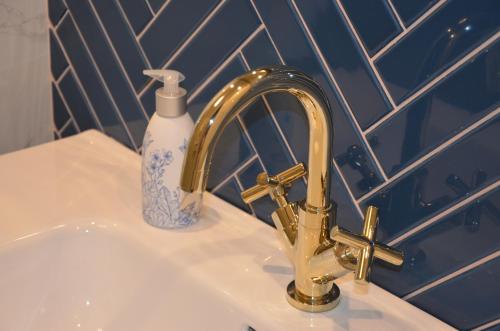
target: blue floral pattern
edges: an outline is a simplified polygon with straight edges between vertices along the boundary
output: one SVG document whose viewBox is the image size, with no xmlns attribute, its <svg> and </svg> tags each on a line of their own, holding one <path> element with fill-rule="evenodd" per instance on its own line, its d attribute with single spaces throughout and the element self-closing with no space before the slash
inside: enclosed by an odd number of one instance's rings
<svg viewBox="0 0 500 331">
<path fill-rule="evenodd" d="M 162 179 L 168 167 L 174 160 L 172 151 L 164 149 L 156 149 L 149 152 L 149 147 L 154 141 L 148 131 L 144 137 L 143 148 L 143 164 L 142 177 L 143 199 L 143 217 L 149 224 L 160 227 L 173 228 L 185 227 L 196 222 L 198 215 L 198 209 L 195 202 L 191 203 L 184 208 L 180 209 L 180 203 L 181 191 L 178 185 L 173 191 L 167 187 Z M 184 153 L 187 140 L 178 148 Z"/>
</svg>

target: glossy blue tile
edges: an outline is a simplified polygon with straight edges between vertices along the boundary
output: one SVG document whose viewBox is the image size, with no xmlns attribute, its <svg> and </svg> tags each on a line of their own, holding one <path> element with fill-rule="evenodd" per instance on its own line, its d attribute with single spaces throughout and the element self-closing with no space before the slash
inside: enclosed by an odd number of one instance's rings
<svg viewBox="0 0 500 331">
<path fill-rule="evenodd" d="M 236 0 L 228 0 L 220 10 L 179 55 L 173 62 L 171 67 L 185 73 L 186 79 L 183 83 L 187 90 L 192 90 L 205 79 L 216 66 L 221 64 L 224 59 L 228 56 L 252 33 L 256 30 L 260 23 L 250 3 Z M 203 60 L 200 62 L 200 54 L 202 54 Z"/>
<path fill-rule="evenodd" d="M 100 79 L 92 63 L 73 22 L 70 16 L 66 16 L 64 20 L 60 25 L 57 31 L 63 47 L 64 47 L 83 88 L 89 99 L 106 133 L 128 146 L 132 146 L 127 134 L 121 123 Z M 73 110 L 73 107 L 69 107 Z"/>
<path fill-rule="evenodd" d="M 72 136 L 78 133 L 78 132 L 73 124 L 73 122 L 72 122 L 63 130 L 65 131 L 61 132 L 61 138 L 63 138 L 67 137 Z"/>
<path fill-rule="evenodd" d="M 52 31 L 50 31 L 50 46 L 51 66 L 52 77 L 57 80 L 64 70 L 68 65 L 68 64 L 58 42 L 54 35 Z"/>
<path fill-rule="evenodd" d="M 404 252 L 406 261 L 401 271 L 394 271 L 390 269 L 376 266 L 372 270 L 373 281 L 384 288 L 399 296 L 403 296 L 425 285 L 472 263 L 479 258 L 489 255 L 500 248 L 500 243 L 498 239 L 500 235 L 500 188 L 475 200 L 466 206 L 398 244 L 396 248 Z"/>
<path fill-rule="evenodd" d="M 128 19 L 132 28 L 136 34 L 140 33 L 147 24 L 153 17 L 151 12 L 146 1 L 148 0 L 132 0 L 134 1 L 126 0 L 119 0 L 119 2 Z M 95 1 L 94 5 L 97 6 L 99 2 L 103 4 L 100 4 L 109 8 L 110 4 L 104 4 L 104 2 L 111 2 L 113 1 Z M 115 2 L 111 6 L 115 7 Z"/>
<path fill-rule="evenodd" d="M 262 30 L 242 51 L 250 68 L 257 68 L 262 66 L 275 65 L 280 65 L 281 63 L 278 54 L 277 54 L 267 33 L 266 30 Z"/>
<path fill-rule="evenodd" d="M 82 95 L 82 92 L 78 86 L 75 80 L 72 72 L 68 72 L 63 78 L 60 83 L 59 87 L 74 117 L 77 124 L 81 131 L 97 128 L 96 120 L 92 115 L 87 103 Z"/>
<path fill-rule="evenodd" d="M 256 215 L 259 219 L 272 226 L 274 226 L 271 215 L 277 208 L 276 203 L 268 196 L 267 196 L 253 202 L 251 205 Z M 257 175 L 264 171 L 258 159 L 257 159 L 252 162 L 246 168 L 242 170 L 238 173 L 238 177 L 243 189 L 247 189 L 255 185 Z"/>
<path fill-rule="evenodd" d="M 300 0 L 296 2 L 308 26 L 340 87 L 356 118 L 362 128 L 366 128 L 389 111 L 390 107 L 375 79 L 373 73 L 346 24 L 338 8 L 332 1 L 308 1 Z"/>
<path fill-rule="evenodd" d="M 227 201 L 237 207 L 247 212 L 247 213 L 251 213 L 250 208 L 242 200 L 240 194 L 241 192 L 239 188 L 237 183 L 234 178 L 232 178 L 213 194 Z"/>
<path fill-rule="evenodd" d="M 358 197 L 377 186 L 381 183 L 381 177 L 376 171 L 372 160 L 367 154 L 366 149 L 352 123 L 347 117 L 345 111 L 340 105 L 336 93 L 329 84 L 328 80 L 310 45 L 307 41 L 287 4 L 282 1 L 275 1 L 271 3 L 264 1 L 256 1 L 257 6 L 275 43 L 280 51 L 286 63 L 310 74 L 323 88 L 329 99 L 334 118 L 333 123 L 335 136 L 333 149 L 332 153 L 339 162 L 342 171 L 353 193 Z M 294 153 L 299 161 L 307 161 L 308 141 L 303 137 L 308 137 L 308 125 L 301 105 L 292 97 L 281 94 L 271 94 L 267 98 L 280 126 L 287 136 L 288 141 Z M 271 52 L 267 51 L 262 51 L 257 61 L 258 65 L 268 62 L 275 63 L 277 56 L 272 56 L 266 61 L 263 56 Z M 273 45 L 269 43 L 259 43 L 259 48 L 271 49 Z M 252 63 L 252 59 L 249 54 L 245 53 L 247 60 Z"/>
<path fill-rule="evenodd" d="M 390 93 L 398 103 L 417 89 L 457 61 L 464 55 L 499 30 L 500 1 L 495 0 L 473 1 L 450 1 L 433 15 L 424 21 L 420 26 L 392 48 L 375 63 Z"/>
<path fill-rule="evenodd" d="M 256 181 L 257 175 L 263 172 L 264 172 L 264 170 L 261 164 L 259 159 L 257 158 L 248 165 L 237 174 L 239 180 L 243 188 L 243 189 L 247 189 L 255 185 L 256 185 Z"/>
<path fill-rule="evenodd" d="M 228 83 L 233 79 L 244 73 L 246 71 L 243 65 L 238 57 L 235 57 L 225 68 L 221 70 L 215 78 L 192 100 L 190 102 L 188 106 L 188 111 L 195 122 L 206 105 L 218 91 L 224 87 Z"/>
<path fill-rule="evenodd" d="M 372 204 L 380 207 L 380 223 L 378 233 L 378 240 L 388 240 L 416 226 L 436 213 L 449 207 L 466 196 L 481 189 L 499 178 L 500 172 L 500 158 L 490 157 L 494 155 L 500 155 L 500 146 L 497 142 L 500 128 L 500 119 L 497 115 L 493 120 L 489 121 L 455 143 L 439 154 L 427 161 L 379 192 L 363 204 Z"/>
<path fill-rule="evenodd" d="M 293 166 L 294 164 L 290 154 L 276 127 L 272 121 L 266 108 L 263 101 L 259 99 L 246 110 L 241 115 L 242 120 L 245 124 L 249 135 L 252 140 L 259 155 L 264 165 L 270 174 L 274 175 Z"/>
<path fill-rule="evenodd" d="M 254 153 L 241 128 L 238 122 L 232 121 L 224 130 L 219 139 L 214 152 L 207 184 L 207 188 L 211 190 L 221 182 L 237 170 L 240 165 L 251 157 Z"/>
<path fill-rule="evenodd" d="M 59 21 L 62 17 L 66 11 L 66 7 L 63 2 L 63 0 L 48 0 L 48 12 L 49 18 L 52 24 L 52 25 L 56 26 Z"/>
<path fill-rule="evenodd" d="M 115 1 L 94 1 L 94 6 L 111 41 L 127 75 L 134 86 L 135 90 L 138 91 L 144 86 L 148 79 L 141 71 L 148 67 L 137 42 L 133 34 L 121 13 Z M 143 1 L 122 1 L 122 3 L 134 4 L 139 3 Z"/>
<path fill-rule="evenodd" d="M 174 52 L 189 36 L 215 6 L 218 0 L 206 0 L 202 1 L 196 0 L 171 0 L 168 6 L 168 10 L 163 10 L 145 33 L 141 37 L 140 42 L 153 68 L 159 68 L 167 61 Z M 168 33 L 168 38 L 165 37 Z"/>
<path fill-rule="evenodd" d="M 469 330 L 483 324 L 487 321 L 491 321 L 500 318 L 500 287 L 498 283 L 500 279 L 500 258 L 496 258 L 476 268 L 446 282 L 428 290 L 417 296 L 410 299 L 409 302 L 431 313 L 444 321 L 461 330 Z"/>
<path fill-rule="evenodd" d="M 350 0 L 341 0 L 342 4 L 346 11 L 354 27 L 357 31 L 369 54 L 371 55 L 377 51 L 382 47 L 392 38 L 400 32 L 401 28 L 392 14 L 390 9 L 385 0 L 372 0 L 368 1 Z"/>
<path fill-rule="evenodd" d="M 110 48 L 101 29 L 100 29 L 97 21 L 88 2 L 77 0 L 66 0 L 67 7 L 73 14 L 83 37 L 102 76 L 127 126 L 136 145 L 136 146 L 141 144 L 147 123 L 145 115 L 143 114 L 136 96 L 119 65 Z"/>
<path fill-rule="evenodd" d="M 146 0 L 149 4 L 150 5 L 154 12 L 158 12 L 159 10 L 165 2 L 167 0 Z"/>
<path fill-rule="evenodd" d="M 410 1 L 406 0 L 392 0 L 392 3 L 400 17 L 407 26 L 409 25 L 422 14 L 434 4 L 438 1 L 436 0 L 414 0 Z"/>
<path fill-rule="evenodd" d="M 335 203 L 336 213 L 336 218 L 330 222 L 330 227 L 332 227 L 336 224 L 343 228 L 355 233 L 360 233 L 362 230 L 363 219 L 356 209 L 355 204 L 350 197 L 348 192 L 337 171 L 331 171 L 331 186 L 330 199 Z"/>
<path fill-rule="evenodd" d="M 254 154 L 254 153 L 239 124 L 234 120 L 224 131 L 221 136 L 215 151 L 212 164 L 208 183 L 208 187 L 212 188 L 218 184 L 237 169 L 240 164 L 245 161 Z M 188 105 L 188 111 L 195 122 L 205 106 L 218 91 L 220 89 L 232 79 L 244 72 L 242 65 L 238 58 L 236 58 L 226 66 Z M 153 94 L 151 94 L 150 101 L 154 104 L 152 98 Z"/>
<path fill-rule="evenodd" d="M 274 175 L 291 167 L 295 164 L 269 113 L 262 99 L 259 99 L 247 108 L 241 115 L 242 120 L 245 124 L 248 133 L 254 144 L 256 150 L 259 155 L 264 167 L 269 174 Z M 288 194 L 290 201 L 299 201 L 305 198 L 306 188 L 303 181 L 297 181 Z"/>
<path fill-rule="evenodd" d="M 53 117 L 55 126 L 57 130 L 60 130 L 64 125 L 70 118 L 68 111 L 62 100 L 62 99 L 59 93 L 55 87 L 53 83 L 52 86 L 52 95 L 53 113 Z"/>
<path fill-rule="evenodd" d="M 491 79 L 491 73 L 500 71 L 500 63 L 496 60 L 500 58 L 500 41 L 484 51 L 460 70 L 449 76 L 441 83 L 411 104 L 391 119 L 371 133 L 368 138 L 382 166 L 387 174 L 392 175 L 413 161 L 427 153 L 441 143 L 458 133 L 496 108 L 500 105 L 500 91 L 498 87 L 498 79 Z"/>
</svg>

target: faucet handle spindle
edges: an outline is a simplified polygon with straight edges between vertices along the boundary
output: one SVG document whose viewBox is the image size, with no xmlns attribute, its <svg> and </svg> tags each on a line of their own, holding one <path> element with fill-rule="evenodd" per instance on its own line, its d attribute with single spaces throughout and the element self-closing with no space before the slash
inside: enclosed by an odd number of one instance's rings
<svg viewBox="0 0 500 331">
<path fill-rule="evenodd" d="M 365 283 L 369 282 L 369 276 L 372 263 L 374 258 L 380 259 L 397 266 L 403 265 L 403 253 L 388 246 L 375 241 L 376 232 L 378 223 L 378 208 L 372 206 L 368 206 L 365 215 L 362 235 L 357 235 L 341 229 L 337 225 L 332 231 L 332 239 L 346 246 L 353 248 L 357 251 L 355 270 L 355 280 L 359 283 Z"/>
<path fill-rule="evenodd" d="M 248 204 L 268 194 L 283 208 L 282 204 L 287 204 L 283 201 L 285 194 L 285 188 L 289 187 L 293 182 L 306 175 L 307 172 L 303 163 L 300 163 L 274 176 L 270 176 L 265 172 L 260 173 L 257 177 L 257 185 L 254 186 L 242 192 L 241 196 L 244 202 Z"/>
</svg>

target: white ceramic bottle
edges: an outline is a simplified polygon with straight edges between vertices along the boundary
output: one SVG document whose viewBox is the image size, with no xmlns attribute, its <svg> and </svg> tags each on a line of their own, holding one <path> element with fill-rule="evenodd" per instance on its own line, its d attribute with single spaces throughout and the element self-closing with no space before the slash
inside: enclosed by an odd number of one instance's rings
<svg viewBox="0 0 500 331">
<path fill-rule="evenodd" d="M 185 193 L 180 189 L 179 184 L 185 149 L 192 132 L 194 125 L 190 116 L 186 111 L 186 90 L 178 86 L 184 78 L 182 74 L 173 70 L 144 70 L 143 73 L 164 83 L 164 87 L 156 90 L 156 111 L 151 118 L 144 137 L 142 148 L 142 182 L 143 204 L 143 217 L 146 222 L 154 226 L 162 228 L 184 228 L 198 221 L 199 202 L 193 202 L 181 207 L 181 203 L 184 198 Z"/>
</svg>

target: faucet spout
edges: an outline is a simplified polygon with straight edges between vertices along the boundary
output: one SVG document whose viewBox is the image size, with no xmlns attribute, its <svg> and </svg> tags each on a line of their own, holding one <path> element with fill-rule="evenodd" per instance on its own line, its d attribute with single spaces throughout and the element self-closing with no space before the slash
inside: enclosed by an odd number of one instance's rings
<svg viewBox="0 0 500 331">
<path fill-rule="evenodd" d="M 331 120 L 328 101 L 318 84 L 305 74 L 291 68 L 282 66 L 275 66 L 257 69 L 247 73 L 233 80 L 214 96 L 204 109 L 196 124 L 186 152 L 180 185 L 182 190 L 189 192 L 201 192 L 205 190 L 213 153 L 219 137 L 224 129 L 235 117 L 258 97 L 275 92 L 287 92 L 295 96 L 301 103 L 307 116 L 309 124 L 309 164 L 306 208 L 314 210 L 324 210 L 330 206 L 329 195 L 330 183 L 329 178 L 331 142 L 333 138 Z"/>
<path fill-rule="evenodd" d="M 369 279 L 370 268 L 373 258 L 383 259 L 394 264 L 402 264 L 402 255 L 375 241 L 375 234 L 378 220 L 377 209 L 369 209 L 362 235 L 354 235 L 336 226 L 331 236 L 328 229 L 336 209 L 330 204 L 330 181 L 331 151 L 333 136 L 331 115 L 328 101 L 319 85 L 306 75 L 288 67 L 278 66 L 256 69 L 233 80 L 214 96 L 205 108 L 196 124 L 186 152 L 181 178 L 181 188 L 188 193 L 201 193 L 205 190 L 214 149 L 223 130 L 235 117 L 257 98 L 273 92 L 286 92 L 296 97 L 302 105 L 307 117 L 309 126 L 309 151 L 307 167 L 301 162 L 277 174 L 262 173 L 257 176 L 256 185 L 241 193 L 244 202 L 250 203 L 268 194 L 278 207 L 271 215 L 286 254 L 294 265 L 296 279 L 287 286 L 287 300 L 293 307 L 310 312 L 319 312 L 332 309 L 339 303 L 340 289 L 334 282 L 335 278 L 343 273 L 343 268 L 356 270 L 356 279 L 366 283 Z M 307 195 L 305 200 L 300 202 L 289 202 L 287 196 L 287 189 L 295 180 L 307 176 Z"/>
</svg>

